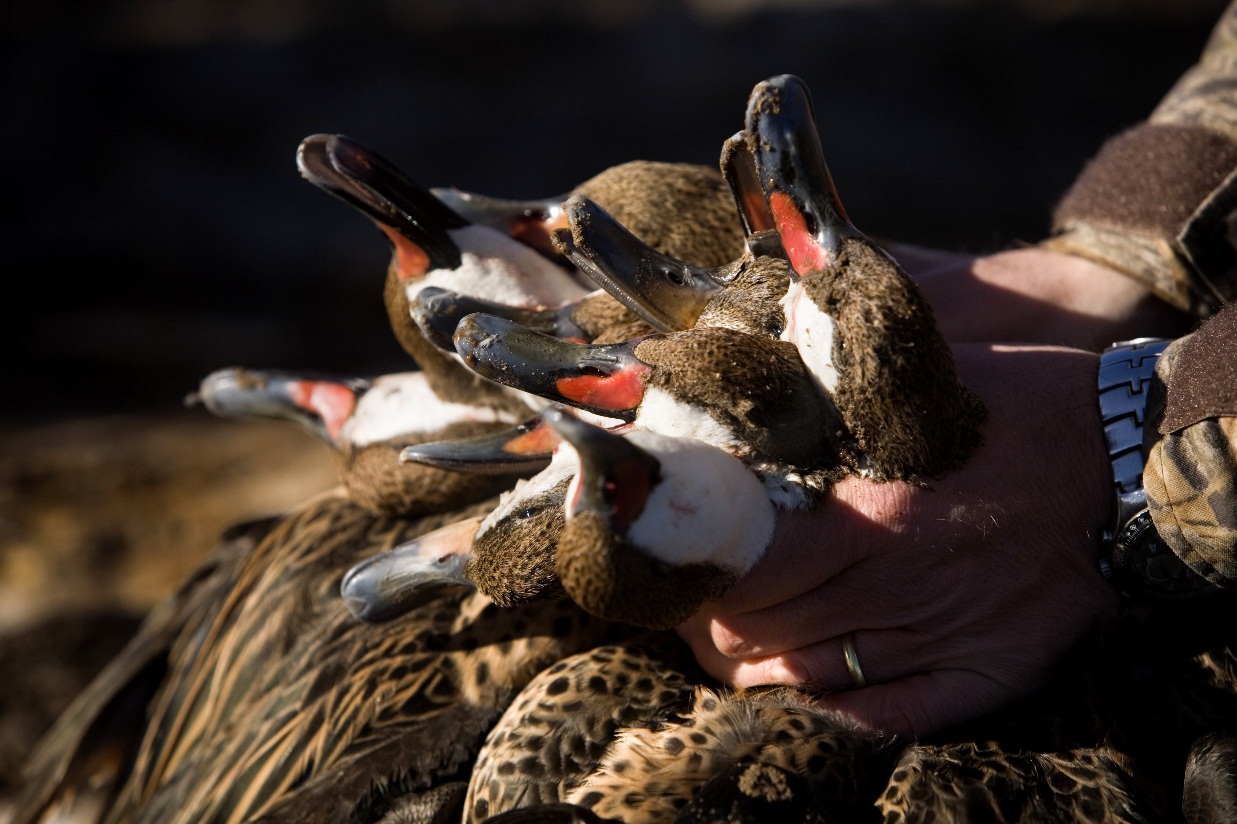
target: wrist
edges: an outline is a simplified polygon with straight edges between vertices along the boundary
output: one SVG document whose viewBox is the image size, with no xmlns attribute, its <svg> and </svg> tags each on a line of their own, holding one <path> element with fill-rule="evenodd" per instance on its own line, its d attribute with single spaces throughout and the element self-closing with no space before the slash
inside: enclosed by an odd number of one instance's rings
<svg viewBox="0 0 1237 824">
<path fill-rule="evenodd" d="M 1125 595 L 1139 600 L 1164 602 L 1185 599 L 1210 592 L 1211 585 L 1187 567 L 1160 538 L 1151 519 L 1143 483 L 1143 433 L 1148 395 L 1158 357 L 1171 341 L 1164 339 L 1144 338 L 1115 343 L 1102 354 L 1097 382 L 1099 404 L 1112 478 L 1112 513 L 1102 541 L 1101 572 L 1113 581 Z"/>
</svg>

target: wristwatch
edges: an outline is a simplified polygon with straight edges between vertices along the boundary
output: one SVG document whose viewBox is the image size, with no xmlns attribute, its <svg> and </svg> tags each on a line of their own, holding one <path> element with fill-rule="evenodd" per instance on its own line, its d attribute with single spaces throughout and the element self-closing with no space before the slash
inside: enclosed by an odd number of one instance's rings
<svg viewBox="0 0 1237 824">
<path fill-rule="evenodd" d="M 1138 600 L 1165 601 L 1181 600 L 1211 592 L 1215 587 L 1191 569 L 1162 541 L 1153 523 L 1143 487 L 1143 430 L 1147 394 L 1158 358 L 1172 340 L 1158 338 L 1140 338 L 1115 343 L 1102 353 L 1098 375 L 1099 404 L 1113 479 L 1115 501 L 1113 517 L 1102 538 L 1104 553 L 1099 569 L 1127 596 Z"/>
</svg>

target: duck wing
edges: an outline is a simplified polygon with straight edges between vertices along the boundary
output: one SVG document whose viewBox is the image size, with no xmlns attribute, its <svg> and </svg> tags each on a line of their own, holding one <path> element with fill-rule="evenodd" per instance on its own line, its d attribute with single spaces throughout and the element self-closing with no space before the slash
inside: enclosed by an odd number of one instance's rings
<svg viewBox="0 0 1237 824">
<path fill-rule="evenodd" d="M 222 593 L 230 587 L 242 559 L 278 524 L 278 516 L 239 523 L 223 533 L 219 545 L 172 597 L 149 614 L 131 640 L 61 715 L 41 741 L 26 771 L 26 781 L 12 811 L 11 824 L 35 822 L 50 805 L 83 789 L 87 783 L 113 785 L 123 779 L 121 771 L 137 750 L 145 726 L 146 710 L 167 673 L 172 649 L 179 637 L 194 638 L 197 630 L 210 620 Z M 182 649 L 184 655 L 194 655 L 191 643 Z"/>
<path fill-rule="evenodd" d="M 110 822 L 241 822 L 264 816 L 273 821 L 324 822 L 366 817 L 389 806 L 389 800 L 450 782 L 479 749 L 485 733 L 515 694 L 537 671 L 575 650 L 592 647 L 608 636 L 608 626 L 566 602 L 535 604 L 516 612 L 501 610 L 480 596 L 456 592 L 429 601 L 395 621 L 377 625 L 356 621 L 337 591 L 344 573 L 356 562 L 443 525 L 449 519 L 483 512 L 492 502 L 455 513 L 413 520 L 377 517 L 337 493 L 316 498 L 282 520 L 248 556 L 208 622 L 176 640 L 166 678 L 148 709 L 150 718 L 130 772 L 106 820 Z"/>
</svg>

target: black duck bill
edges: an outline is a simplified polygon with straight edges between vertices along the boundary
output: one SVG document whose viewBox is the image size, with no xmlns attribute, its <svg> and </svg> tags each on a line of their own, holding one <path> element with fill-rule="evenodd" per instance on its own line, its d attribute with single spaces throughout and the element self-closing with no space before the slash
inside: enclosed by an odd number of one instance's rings
<svg viewBox="0 0 1237 824">
<path fill-rule="evenodd" d="M 368 623 L 383 623 L 394 619 L 438 597 L 453 592 L 464 592 L 476 589 L 465 573 L 475 533 L 482 519 L 470 518 L 433 531 L 355 565 L 343 577 L 339 588 L 347 609 L 357 618 Z"/>
<path fill-rule="evenodd" d="M 447 231 L 469 225 L 468 221 L 457 214 L 429 191 L 415 183 L 389 161 L 353 140 L 341 135 L 316 134 L 304 139 L 297 151 L 297 164 L 302 175 L 313 184 L 350 204 L 374 221 L 394 247 L 400 279 L 414 278 L 434 269 L 455 269 L 461 265 L 461 252 Z"/>
<path fill-rule="evenodd" d="M 441 469 L 470 474 L 532 474 L 540 471 L 549 465 L 560 439 L 555 430 L 548 425 L 542 416 L 536 416 L 504 432 L 451 440 L 430 442 L 405 447 L 400 454 L 400 461 L 426 465 Z"/>
<path fill-rule="evenodd" d="M 575 303 L 556 308 L 525 308 L 472 297 L 438 287 L 428 286 L 420 290 L 410 306 L 412 318 L 425 337 L 441 349 L 455 353 L 453 337 L 460 321 L 469 314 L 481 313 L 502 317 L 539 332 L 557 337 L 584 342 L 589 338 L 571 319 L 570 312 Z"/>
<path fill-rule="evenodd" d="M 609 345 L 578 344 L 533 331 L 506 319 L 486 314 L 473 314 L 460 321 L 454 337 L 456 351 L 468 366 L 482 376 L 503 385 L 604 416 L 628 421 L 633 420 L 644 396 L 646 376 L 652 369 L 634 355 L 634 349 L 645 337 Z"/>
<path fill-rule="evenodd" d="M 836 259 L 840 243 L 845 236 L 862 236 L 851 223 L 838 197 L 834 183 L 826 165 L 817 130 L 809 90 L 800 78 L 791 75 L 781 75 L 759 83 L 750 94 L 746 117 L 747 148 L 787 258 L 798 275 L 825 269 Z"/>
<path fill-rule="evenodd" d="M 724 288 L 727 277 L 725 269 L 711 269 L 693 266 L 654 250 L 638 238 L 595 202 L 583 196 L 573 196 L 564 203 L 571 230 L 558 230 L 553 236 L 561 252 L 597 284 L 660 332 L 673 332 L 691 328 L 709 300 Z"/>
<path fill-rule="evenodd" d="M 545 413 L 546 420 L 578 453 L 580 465 L 571 500 L 567 502 L 569 512 L 593 511 L 603 516 L 613 529 L 624 530 L 640 516 L 652 490 L 660 478 L 660 464 L 657 459 L 622 436 L 583 421 L 561 410 L 550 410 Z"/>
</svg>

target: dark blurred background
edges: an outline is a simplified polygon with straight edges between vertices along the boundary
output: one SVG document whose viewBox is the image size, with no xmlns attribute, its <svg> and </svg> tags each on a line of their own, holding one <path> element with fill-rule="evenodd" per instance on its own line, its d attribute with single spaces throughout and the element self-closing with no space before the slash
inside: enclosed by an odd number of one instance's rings
<svg viewBox="0 0 1237 824">
<path fill-rule="evenodd" d="M 299 140 L 314 132 L 344 132 L 384 154 L 425 186 L 449 185 L 512 198 L 557 194 L 610 165 L 637 158 L 716 164 L 722 141 L 740 128 L 748 91 L 765 76 L 788 72 L 802 76 L 812 88 L 826 152 L 849 212 L 870 234 L 978 252 L 1045 235 L 1051 205 L 1106 136 L 1143 118 L 1199 52 L 1224 1 L 1033 0 L 922 2 L 866 0 L 432 0 L 428 2 L 313 0 L 8 0 L 0 5 L 0 170 L 4 356 L 0 363 L 0 423 L 17 424 L 104 413 L 172 411 L 205 373 L 228 364 L 369 373 L 409 368 L 385 325 L 379 290 L 387 258 L 386 244 L 365 218 L 300 179 L 293 160 Z"/>
</svg>

